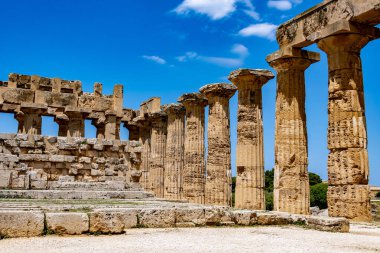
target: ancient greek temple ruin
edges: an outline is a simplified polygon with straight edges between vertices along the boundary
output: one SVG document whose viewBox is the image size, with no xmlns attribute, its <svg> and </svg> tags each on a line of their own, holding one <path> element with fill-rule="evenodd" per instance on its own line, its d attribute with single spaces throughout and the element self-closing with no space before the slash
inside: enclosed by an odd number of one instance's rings
<svg viewBox="0 0 380 253">
<path fill-rule="evenodd" d="M 263 136 L 262 87 L 273 79 L 277 79 L 275 152 L 274 210 L 296 214 L 310 214 L 310 196 L 308 172 L 308 148 L 305 105 L 305 71 L 310 65 L 320 61 L 320 54 L 302 49 L 314 43 L 328 56 L 329 83 L 325 90 L 329 93 L 326 105 L 328 116 L 328 208 L 329 216 L 346 218 L 361 221 L 371 220 L 366 124 L 363 82 L 360 51 L 371 41 L 380 37 L 380 30 L 374 26 L 380 24 L 380 0 L 326 0 L 320 4 L 281 25 L 277 31 L 278 51 L 268 56 L 266 60 L 276 73 L 260 69 L 238 69 L 229 74 L 230 83 L 201 84 L 199 90 L 184 94 L 171 104 L 162 105 L 160 98 L 154 97 L 142 103 L 138 110 L 123 108 L 123 85 L 116 85 L 112 95 L 103 95 L 101 83 L 95 83 L 93 93 L 83 93 L 81 82 L 42 77 L 35 75 L 10 74 L 8 81 L 0 82 L 0 112 L 12 113 L 18 122 L 18 133 L 0 134 L 0 189 L 17 190 L 72 190 L 74 195 L 90 189 L 109 191 L 121 198 L 128 193 L 172 200 L 185 200 L 191 203 L 221 206 L 232 206 L 232 171 L 236 170 L 236 184 L 235 209 L 265 210 L 265 190 Z M 237 141 L 236 168 L 231 167 L 230 117 L 237 117 Z M 41 136 L 42 116 L 51 116 L 60 127 L 56 136 Z M 90 120 L 96 128 L 96 138 L 85 138 L 85 120 Z M 230 97 L 238 95 L 238 112 L 231 112 L 229 106 Z M 129 140 L 120 140 L 120 130 L 123 126 L 129 130 Z M 205 119 L 208 112 L 207 126 Z M 205 137 L 208 145 L 206 150 Z"/>
</svg>

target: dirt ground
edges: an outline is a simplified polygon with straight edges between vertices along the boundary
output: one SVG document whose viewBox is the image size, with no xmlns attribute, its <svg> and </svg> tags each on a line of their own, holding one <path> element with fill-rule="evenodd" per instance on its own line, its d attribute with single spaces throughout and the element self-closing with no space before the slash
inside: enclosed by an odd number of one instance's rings
<svg viewBox="0 0 380 253">
<path fill-rule="evenodd" d="M 222 227 L 208 228 L 134 229 L 128 230 L 126 234 L 121 235 L 101 236 L 50 236 L 34 238 L 26 238 L 6 239 L 0 241 L 0 253 L 62 253 L 99 253 L 138 252 L 163 252 L 167 253 L 174 252 L 178 253 L 195 252 L 301 252 L 380 252 L 380 226 L 373 226 L 356 224 L 351 226 L 351 233 L 335 233 L 323 232 L 295 227 L 277 227 L 273 226 L 261 227 Z"/>
</svg>

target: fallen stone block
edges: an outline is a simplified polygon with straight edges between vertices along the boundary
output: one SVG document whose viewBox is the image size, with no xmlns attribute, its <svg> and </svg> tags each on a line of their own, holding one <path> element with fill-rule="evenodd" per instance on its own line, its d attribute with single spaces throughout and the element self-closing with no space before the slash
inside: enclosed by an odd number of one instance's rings
<svg viewBox="0 0 380 253">
<path fill-rule="evenodd" d="M 291 220 L 287 217 L 275 213 L 269 212 L 258 212 L 257 215 L 257 225 L 286 225 L 291 223 Z"/>
<path fill-rule="evenodd" d="M 307 227 L 318 230 L 322 231 L 335 232 L 349 232 L 350 227 L 348 219 L 344 218 L 337 218 L 325 217 L 313 216 L 310 216 L 306 217 L 306 223 Z"/>
<path fill-rule="evenodd" d="M 56 234 L 78 235 L 89 231 L 89 219 L 87 213 L 46 213 L 46 221 L 47 229 L 51 231 Z"/>
<path fill-rule="evenodd" d="M 43 234 L 44 228 L 44 213 L 39 211 L 20 211 L 0 210 L 0 237 L 24 237 L 39 236 Z"/>
</svg>

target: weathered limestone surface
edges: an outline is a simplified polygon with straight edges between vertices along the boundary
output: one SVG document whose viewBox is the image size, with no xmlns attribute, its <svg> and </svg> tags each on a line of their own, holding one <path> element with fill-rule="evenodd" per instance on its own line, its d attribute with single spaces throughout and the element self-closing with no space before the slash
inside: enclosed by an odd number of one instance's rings
<svg viewBox="0 0 380 253">
<path fill-rule="evenodd" d="M 129 142 L 127 141 L 105 140 L 78 138 L 54 137 L 46 137 L 38 135 L 0 134 L 0 188 L 19 189 L 55 189 L 108 190 L 140 189 L 139 180 L 141 175 L 140 170 L 140 156 L 141 150 L 139 142 L 133 141 Z"/>
<path fill-rule="evenodd" d="M 208 100 L 209 106 L 208 129 L 208 143 L 207 168 L 207 172 L 205 190 L 205 204 L 228 206 L 232 205 L 232 187 L 231 168 L 230 125 L 229 104 L 229 100 L 235 93 L 237 89 L 234 85 L 223 83 L 216 84 L 211 84 L 201 87 L 200 91 Z"/>
<path fill-rule="evenodd" d="M 370 38 L 360 34 L 336 34 L 322 39 L 318 42 L 318 46 L 328 55 L 329 75 L 329 101 L 328 112 L 329 116 L 328 137 L 328 147 L 330 151 L 328 162 L 329 183 L 328 200 L 329 215 L 335 217 L 345 217 L 356 220 L 363 221 L 371 220 L 370 204 L 368 180 L 369 169 L 367 147 L 367 137 L 363 85 L 362 68 L 360 54 L 361 49 L 369 42 Z"/>
<path fill-rule="evenodd" d="M 315 41 L 313 34 L 318 33 L 328 26 L 340 21 L 351 21 L 365 25 L 369 25 L 374 26 L 380 23 L 379 8 L 380 4 L 379 0 L 328 0 L 317 5 L 280 26 L 277 31 L 277 40 L 281 48 L 290 47 L 304 47 L 314 43 Z"/>
<path fill-rule="evenodd" d="M 275 149 L 275 166 L 274 189 L 274 210 L 284 212 L 288 212 L 298 214 L 309 214 L 310 210 L 310 196 L 308 170 L 308 154 L 305 103 L 305 79 L 304 72 L 311 64 L 319 60 L 319 54 L 294 48 L 293 50 L 281 51 L 275 53 L 267 58 L 268 62 L 277 72 L 276 120 Z"/>
<path fill-rule="evenodd" d="M 25 237 L 38 236 L 42 235 L 44 228 L 44 213 L 37 211 L 29 211 L 7 210 L 0 210 L 0 237 Z"/>
<path fill-rule="evenodd" d="M 164 109 L 168 117 L 165 160 L 164 183 L 165 188 L 164 197 L 168 199 L 182 199 L 182 187 L 183 178 L 182 178 L 184 166 L 184 149 L 185 127 L 185 109 L 182 105 L 174 104 L 166 105 Z"/>
<path fill-rule="evenodd" d="M 270 71 L 266 70 L 241 69 L 231 73 L 228 79 L 238 87 L 238 128 L 237 159 L 237 176 L 236 181 L 235 204 L 236 208 L 259 210 L 265 210 L 265 202 L 264 189 L 265 185 L 264 170 L 263 137 L 262 114 L 262 94 L 261 90 L 262 86 L 275 77 Z"/>
<path fill-rule="evenodd" d="M 203 204 L 205 201 L 205 153 L 204 140 L 205 110 L 204 108 L 207 104 L 207 99 L 202 95 L 198 93 L 188 93 L 190 94 L 185 94 L 177 100 L 184 105 L 186 109 L 186 118 L 184 159 L 183 184 L 183 197 L 193 203 L 198 203 Z"/>
<path fill-rule="evenodd" d="M 165 159 L 166 146 L 167 124 L 167 115 L 162 112 L 158 112 L 149 114 L 149 118 L 151 122 L 151 132 L 150 136 L 151 146 L 150 152 L 151 151 L 149 163 L 149 181 L 151 185 L 151 189 L 155 194 L 156 197 L 164 198 L 164 181 Z"/>
<path fill-rule="evenodd" d="M 89 219 L 87 213 L 46 213 L 46 225 L 48 229 L 56 234 L 61 234 L 78 235 L 89 231 Z"/>
</svg>

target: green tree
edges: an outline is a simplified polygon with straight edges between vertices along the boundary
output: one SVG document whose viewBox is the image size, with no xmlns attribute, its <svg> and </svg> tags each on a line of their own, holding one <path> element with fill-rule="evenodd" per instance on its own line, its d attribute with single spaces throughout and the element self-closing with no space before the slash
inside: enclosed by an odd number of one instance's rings
<svg viewBox="0 0 380 253">
<path fill-rule="evenodd" d="M 380 193 L 379 191 L 376 195 L 377 198 L 380 198 Z"/>
<path fill-rule="evenodd" d="M 236 185 L 236 177 L 232 177 L 232 193 L 235 193 Z"/>
<path fill-rule="evenodd" d="M 323 183 L 319 183 L 310 187 L 310 202 L 311 206 L 317 206 L 321 209 L 323 209 L 327 208 L 327 193 L 328 185 Z"/>
<path fill-rule="evenodd" d="M 309 172 L 309 185 L 312 186 L 317 184 L 322 183 L 322 180 L 320 176 L 314 173 Z"/>
<path fill-rule="evenodd" d="M 273 192 L 274 186 L 274 169 L 270 170 L 265 171 L 265 190 L 269 192 Z"/>
</svg>

